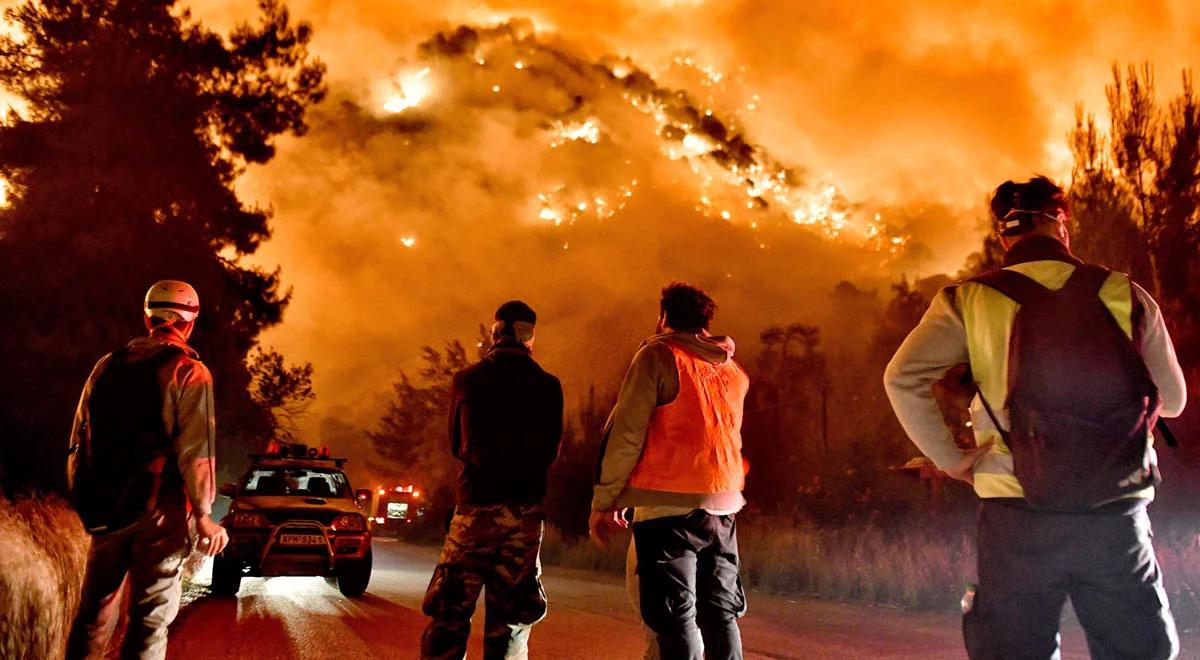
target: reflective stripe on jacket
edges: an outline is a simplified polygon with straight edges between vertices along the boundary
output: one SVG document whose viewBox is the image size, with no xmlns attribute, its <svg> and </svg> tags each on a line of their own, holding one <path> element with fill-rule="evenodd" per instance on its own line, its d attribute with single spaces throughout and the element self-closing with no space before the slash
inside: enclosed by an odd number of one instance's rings
<svg viewBox="0 0 1200 660">
<path fill-rule="evenodd" d="M 943 470 L 955 465 L 964 457 L 946 425 L 932 388 L 954 366 L 971 362 L 990 402 L 997 407 L 1005 405 L 1008 339 L 1016 306 L 1000 294 L 970 285 L 948 287 L 934 297 L 926 313 L 897 350 L 885 371 L 884 384 L 900 424 L 919 450 Z M 1186 383 L 1159 307 L 1149 294 L 1120 274 L 1111 277 L 1104 290 L 1110 308 L 1127 333 L 1131 328 L 1150 373 L 1159 390 L 1162 417 L 1172 418 L 1182 413 L 1186 403 Z M 1022 239 L 1005 254 L 1005 265 L 1052 287 L 1061 287 L 1079 262 L 1064 245 L 1051 237 L 1035 236 Z M 976 491 L 983 497 L 1021 497 L 1022 491 L 1012 475 L 1011 456 L 998 448 L 988 453 L 977 466 Z M 978 401 L 972 418 L 977 440 L 984 441 L 997 435 Z M 964 309 L 969 307 L 972 319 L 970 332 L 965 326 Z M 1004 412 L 997 409 L 1002 425 L 1006 423 Z"/>
<path fill-rule="evenodd" d="M 971 370 L 982 394 L 995 411 L 1000 423 L 1007 428 L 1008 420 L 1003 407 L 1008 396 L 1009 350 L 1011 331 L 1018 308 L 1017 303 L 995 290 L 980 283 L 967 281 L 959 285 L 954 302 L 961 315 L 965 329 Z M 1022 498 L 1024 493 L 1014 474 L 1012 457 L 977 395 L 971 405 L 972 426 L 978 445 L 993 439 L 995 446 L 974 468 L 974 488 L 980 498 Z M 1133 339 L 1134 317 L 1134 296 L 1132 282 L 1125 274 L 1112 272 L 1100 290 L 1100 298 L 1127 336 Z M 1010 265 L 1006 268 L 1026 275 L 1051 290 L 1063 287 L 1077 266 L 1071 262 L 1054 260 L 1039 260 Z M 1153 488 L 1148 488 L 1130 496 L 1153 498 Z"/>
<path fill-rule="evenodd" d="M 693 493 L 698 494 L 736 492 L 743 490 L 746 470 L 742 455 L 741 429 L 744 400 L 750 382 L 745 372 L 734 360 L 713 363 L 676 345 L 670 345 L 679 377 L 679 391 L 673 402 L 654 409 L 642 453 L 630 476 L 628 484 L 631 488 L 674 493 Z"/>
</svg>

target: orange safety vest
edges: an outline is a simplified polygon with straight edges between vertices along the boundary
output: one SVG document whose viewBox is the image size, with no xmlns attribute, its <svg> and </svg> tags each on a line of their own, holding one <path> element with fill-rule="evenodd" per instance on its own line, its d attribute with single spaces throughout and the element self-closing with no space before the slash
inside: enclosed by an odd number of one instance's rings
<svg viewBox="0 0 1200 660">
<path fill-rule="evenodd" d="M 674 401 L 655 409 L 651 418 L 643 450 L 628 482 L 629 487 L 669 492 L 702 494 L 742 491 L 747 467 L 741 453 L 742 443 L 741 432 L 744 400 L 750 383 L 745 371 L 731 359 L 716 365 L 682 348 L 668 344 L 674 356 L 679 378 L 679 391 Z"/>
</svg>

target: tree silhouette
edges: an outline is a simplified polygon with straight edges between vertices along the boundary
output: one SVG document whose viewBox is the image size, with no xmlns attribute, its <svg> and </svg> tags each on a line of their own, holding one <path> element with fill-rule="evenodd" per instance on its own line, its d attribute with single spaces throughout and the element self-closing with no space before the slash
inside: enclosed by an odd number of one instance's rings
<svg viewBox="0 0 1200 660">
<path fill-rule="evenodd" d="M 598 393 L 594 384 L 589 388 L 587 398 L 574 414 L 569 414 L 558 459 L 550 471 L 545 505 L 548 522 L 558 529 L 566 538 L 576 540 L 585 538 L 588 532 L 587 521 L 591 506 L 594 479 L 598 466 L 603 430 L 609 413 L 616 401 L 617 387 L 605 387 Z"/>
<path fill-rule="evenodd" d="M 271 412 L 271 436 L 284 441 L 295 441 L 298 423 L 307 413 L 315 394 L 312 384 L 312 365 L 308 363 L 296 366 L 286 364 L 284 356 L 274 349 L 264 350 L 260 348 L 251 355 L 249 363 L 252 379 L 251 392 L 252 400 L 262 408 Z"/>
<path fill-rule="evenodd" d="M 1191 71 L 1181 73 L 1181 92 L 1165 106 L 1157 102 L 1152 66 L 1130 67 L 1124 73 L 1114 64 L 1112 83 L 1106 87 L 1110 125 L 1107 137 L 1100 133 L 1092 116 L 1080 109 L 1070 139 L 1075 162 L 1070 192 L 1074 215 L 1073 247 L 1083 258 L 1127 271 L 1160 300 L 1185 367 L 1194 372 L 1200 361 L 1200 285 L 1200 263 L 1195 256 L 1200 247 L 1200 101 L 1196 98 Z"/>
<path fill-rule="evenodd" d="M 6 374 L 0 385 L 0 462 L 6 466 L 8 486 L 52 483 L 58 473 L 77 393 L 94 360 L 139 331 L 140 298 L 150 283 L 163 278 L 186 279 L 199 289 L 202 307 L 193 339 L 216 382 L 221 463 L 236 469 L 247 449 L 264 440 L 274 427 L 271 411 L 253 399 L 247 357 L 262 330 L 280 321 L 288 298 L 278 274 L 242 263 L 270 235 L 268 210 L 244 205 L 232 185 L 248 164 L 267 162 L 274 154 L 273 138 L 283 133 L 303 134 L 305 109 L 322 98 L 324 67 L 308 55 L 309 25 L 293 23 L 286 8 L 273 0 L 261 0 L 258 24 L 238 26 L 226 39 L 206 29 L 171 0 L 30 0 L 5 12 L 16 34 L 0 38 L 0 84 L 28 101 L 23 115 L 11 111 L 0 127 L 0 174 L 8 184 L 9 205 L 0 211 L 0 328 L 0 361 Z"/>
<path fill-rule="evenodd" d="M 824 418 L 831 381 L 825 354 L 821 347 L 821 331 L 817 326 L 798 322 L 783 326 L 771 326 L 760 333 L 761 351 L 751 382 L 751 390 L 747 398 L 743 451 L 751 466 L 746 489 L 749 498 L 768 508 L 792 506 L 796 503 L 800 486 L 807 474 L 820 471 L 828 464 L 826 424 Z"/>
<path fill-rule="evenodd" d="M 422 366 L 416 380 L 403 371 L 393 387 L 393 397 L 375 429 L 366 433 L 381 462 L 376 465 L 381 471 L 425 485 L 433 508 L 431 520 L 440 520 L 438 513 L 451 507 L 456 476 L 460 466 L 451 453 L 448 429 L 450 390 L 454 374 L 468 366 L 467 352 L 461 342 L 454 340 L 446 343 L 442 351 L 426 345 L 422 350 Z"/>
<path fill-rule="evenodd" d="M 1094 115 L 1085 115 L 1081 107 L 1076 110 L 1076 122 L 1069 139 L 1074 161 L 1071 185 L 1068 196 L 1072 210 L 1071 227 L 1073 249 L 1096 263 L 1128 273 L 1138 281 L 1152 284 L 1153 276 L 1148 253 L 1141 244 L 1141 236 L 1137 221 L 1136 202 L 1123 187 L 1107 152 L 1108 140 L 1096 126 Z"/>
<path fill-rule="evenodd" d="M 872 355 L 875 362 L 882 368 L 892 357 L 908 335 L 919 322 L 930 304 L 931 298 L 924 295 L 916 284 L 911 284 L 905 277 L 891 286 L 893 295 L 886 305 L 872 341 Z"/>
</svg>

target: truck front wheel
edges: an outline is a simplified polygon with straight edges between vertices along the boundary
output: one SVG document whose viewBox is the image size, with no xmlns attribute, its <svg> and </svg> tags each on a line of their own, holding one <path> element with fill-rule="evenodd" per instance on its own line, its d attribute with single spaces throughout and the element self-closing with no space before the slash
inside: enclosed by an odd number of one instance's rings
<svg viewBox="0 0 1200 660">
<path fill-rule="evenodd" d="M 372 551 L 368 549 L 363 559 L 345 562 L 338 568 L 336 578 L 338 587 L 342 594 L 348 597 L 356 597 L 362 595 L 366 590 L 370 579 L 372 567 Z"/>
</svg>

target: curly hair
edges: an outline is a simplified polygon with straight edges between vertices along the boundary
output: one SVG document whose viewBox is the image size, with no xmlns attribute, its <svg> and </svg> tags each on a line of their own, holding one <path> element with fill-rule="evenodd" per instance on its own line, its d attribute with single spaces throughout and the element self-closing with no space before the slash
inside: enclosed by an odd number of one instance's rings
<svg viewBox="0 0 1200 660">
<path fill-rule="evenodd" d="M 707 329 L 717 310 L 717 305 L 705 291 L 697 287 L 676 281 L 663 288 L 661 293 L 660 310 L 666 314 L 666 324 L 673 329 L 685 332 L 697 332 Z"/>
<path fill-rule="evenodd" d="M 990 200 L 990 209 L 995 221 L 999 221 L 1006 217 L 1014 208 L 1029 211 L 1054 213 L 1059 210 L 1066 210 L 1067 206 L 1064 190 L 1045 175 L 1038 175 L 1020 184 L 1011 180 L 1005 182 L 996 188 Z"/>
</svg>

